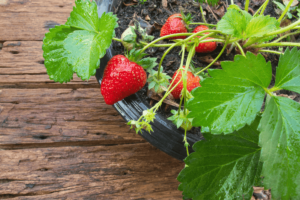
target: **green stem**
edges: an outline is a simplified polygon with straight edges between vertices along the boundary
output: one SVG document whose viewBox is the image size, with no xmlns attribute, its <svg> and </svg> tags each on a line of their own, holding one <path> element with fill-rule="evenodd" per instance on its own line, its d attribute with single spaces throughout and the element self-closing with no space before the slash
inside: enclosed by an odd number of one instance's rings
<svg viewBox="0 0 300 200">
<path fill-rule="evenodd" d="M 245 48 L 255 43 L 260 40 L 268 37 L 271 36 L 283 33 L 292 29 L 298 25 L 300 24 L 300 19 L 295 22 L 291 24 L 290 25 L 275 31 L 269 33 L 262 37 L 260 37 L 256 39 L 252 40 L 248 40 L 248 42 L 246 42 L 246 43 L 243 47 Z"/>
<path fill-rule="evenodd" d="M 143 53 L 146 49 L 150 47 L 154 44 L 162 40 L 167 39 L 172 37 L 185 36 L 190 36 L 194 34 L 192 33 L 176 33 L 178 34 L 174 34 L 168 35 L 158 38 L 147 45 L 142 49 L 141 53 Z"/>
<path fill-rule="evenodd" d="M 282 52 L 270 50 L 264 49 L 262 49 L 257 52 L 259 52 L 272 53 L 282 55 L 280 54 L 284 54 Z"/>
<path fill-rule="evenodd" d="M 263 15 L 266 8 L 268 4 L 269 0 L 266 0 L 264 4 L 263 5 L 262 9 L 260 13 L 260 15 Z"/>
<path fill-rule="evenodd" d="M 183 95 L 180 100 L 180 102 L 178 112 L 178 117 L 180 114 L 181 108 L 183 97 Z"/>
<path fill-rule="evenodd" d="M 243 49 L 238 42 L 235 42 L 236 45 L 239 49 L 241 53 L 245 58 L 246 56 Z"/>
<path fill-rule="evenodd" d="M 201 70 L 194 75 L 197 75 L 204 71 L 214 64 L 219 58 L 222 54 L 226 48 L 227 45 L 229 41 L 229 38 L 228 38 L 225 43 L 221 51 L 217 57 L 206 67 Z"/>
<path fill-rule="evenodd" d="M 232 0 L 231 1 L 231 5 L 234 5 L 234 1 Z"/>
<path fill-rule="evenodd" d="M 274 43 L 278 42 L 283 39 L 289 36 L 294 35 L 300 33 L 300 31 L 296 31 L 288 34 L 285 34 L 285 35 L 273 41 L 272 43 Z"/>
<path fill-rule="evenodd" d="M 254 16 L 258 15 L 261 10 L 267 1 L 265 1 L 255 13 L 253 16 L 256 17 Z"/>
<path fill-rule="evenodd" d="M 160 69 L 163 61 L 165 57 L 177 44 L 178 43 L 175 43 L 167 49 L 163 55 L 161 59 L 159 64 L 158 69 L 157 79 L 160 80 Z"/>
<path fill-rule="evenodd" d="M 186 42 L 190 40 L 194 37 L 199 36 L 201 34 L 210 32 L 223 34 L 221 31 L 215 30 L 204 30 L 193 34 L 187 38 L 183 40 Z"/>
<path fill-rule="evenodd" d="M 190 25 L 203 25 L 215 27 L 218 25 L 211 24 L 205 23 L 207 22 L 203 23 L 197 22 L 192 22 L 194 23 L 190 23 Z"/>
<path fill-rule="evenodd" d="M 281 21 L 288 11 L 293 2 L 293 0 L 290 0 L 288 4 L 285 9 L 281 15 L 278 20 L 278 22 L 282 22 Z"/>
<path fill-rule="evenodd" d="M 266 88 L 264 88 L 265 92 L 271 96 L 272 98 L 273 95 L 270 90 L 269 90 Z"/>
<path fill-rule="evenodd" d="M 300 47 L 300 43 L 284 42 L 280 42 L 278 43 L 268 43 L 256 45 L 252 46 L 255 48 L 267 47 L 276 46 L 293 46 Z"/>
<path fill-rule="evenodd" d="M 186 144 L 188 144 L 186 135 L 187 133 L 187 127 L 186 125 L 185 131 L 184 140 L 187 153 L 187 156 L 189 156 L 189 154 L 188 145 Z"/>
<path fill-rule="evenodd" d="M 249 0 L 246 0 L 245 7 L 245 9 L 244 10 L 248 12 L 249 2 Z"/>
<path fill-rule="evenodd" d="M 119 42 L 122 42 L 122 40 L 118 38 L 113 38 L 111 39 Z"/>
<path fill-rule="evenodd" d="M 168 44 L 153 44 L 152 47 L 169 47 L 173 45 L 175 43 L 172 43 Z M 146 46 L 147 45 L 149 44 L 145 42 L 139 42 L 142 44 Z"/>
<path fill-rule="evenodd" d="M 203 9 L 200 3 L 199 2 L 200 8 L 200 10 L 202 17 L 204 23 L 207 23 L 204 15 Z"/>
<path fill-rule="evenodd" d="M 276 87 L 272 87 L 274 88 L 269 89 L 269 92 L 274 92 L 282 89 L 277 87 Z"/>
</svg>

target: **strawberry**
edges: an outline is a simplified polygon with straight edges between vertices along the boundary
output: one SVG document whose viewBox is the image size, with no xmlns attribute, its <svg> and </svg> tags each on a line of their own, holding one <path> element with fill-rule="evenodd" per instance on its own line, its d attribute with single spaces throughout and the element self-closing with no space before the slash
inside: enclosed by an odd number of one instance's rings
<svg viewBox="0 0 300 200">
<path fill-rule="evenodd" d="M 200 78 L 198 76 L 194 76 L 194 74 L 192 72 L 188 71 L 187 74 L 187 89 L 189 92 L 193 90 L 195 88 L 200 86 Z M 177 86 L 171 93 L 175 99 L 179 99 L 181 95 L 181 92 L 183 88 L 183 82 L 181 79 L 181 81 Z M 177 70 L 174 74 L 172 78 L 171 83 L 175 79 L 175 80 L 172 85 L 171 88 L 175 86 L 180 80 L 182 76 L 182 73 L 181 73 Z M 185 68 L 185 66 L 182 67 Z M 177 75 L 177 77 L 175 76 Z M 174 78 L 176 77 L 176 79 Z M 179 73 L 181 74 L 178 74 Z"/>
<path fill-rule="evenodd" d="M 207 53 L 211 52 L 215 50 L 217 46 L 216 42 L 207 42 L 205 43 L 199 43 L 199 44 L 195 49 L 196 52 L 201 53 Z M 199 26 L 197 26 L 193 31 L 193 33 L 196 33 L 204 30 L 208 30 L 209 28 L 207 26 L 201 25 Z M 209 37 L 203 40 L 209 39 L 213 39 Z M 209 33 L 205 33 L 203 34 L 207 34 Z M 198 36 L 199 38 L 201 37 L 199 36 Z"/>
<path fill-rule="evenodd" d="M 162 26 L 160 34 L 161 37 L 168 35 L 179 33 L 187 33 L 188 31 L 187 26 L 189 23 L 189 21 L 191 18 L 190 14 L 186 16 L 182 14 L 177 13 L 172 15 L 167 19 L 166 23 Z M 185 36 L 180 36 L 176 37 L 168 38 L 169 39 L 184 39 L 187 37 Z"/>
<path fill-rule="evenodd" d="M 112 57 L 110 61 L 108 62 L 106 67 L 104 73 L 101 85 L 101 92 L 104 98 L 104 100 L 108 105 L 112 105 L 130 95 L 135 93 L 141 89 L 142 89 L 145 84 L 147 80 L 147 75 L 143 68 L 135 62 L 131 62 L 129 59 L 122 55 L 117 55 Z"/>
</svg>

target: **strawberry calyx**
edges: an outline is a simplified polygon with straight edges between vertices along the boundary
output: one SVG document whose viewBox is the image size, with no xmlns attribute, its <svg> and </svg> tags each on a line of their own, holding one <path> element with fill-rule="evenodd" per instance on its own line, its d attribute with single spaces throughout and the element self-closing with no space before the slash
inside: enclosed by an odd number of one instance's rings
<svg viewBox="0 0 300 200">
<path fill-rule="evenodd" d="M 193 29 L 189 28 L 189 24 L 190 24 L 193 17 L 192 17 L 191 13 L 189 13 L 186 15 L 184 14 L 182 10 L 181 11 L 181 16 L 177 16 L 177 17 L 182 19 L 183 20 L 188 31 L 189 32 Z"/>
<path fill-rule="evenodd" d="M 149 90 L 154 89 L 155 93 L 160 94 L 164 92 L 170 84 L 169 81 L 171 78 L 170 76 L 165 73 L 163 73 L 163 68 L 161 65 L 159 77 L 158 76 L 158 71 L 152 70 L 151 69 L 150 74 L 147 80 L 148 84 L 148 88 Z"/>
<path fill-rule="evenodd" d="M 177 127 L 178 128 L 180 127 L 187 130 L 188 131 L 193 127 L 192 124 L 193 118 L 189 118 L 187 117 L 190 111 L 187 109 L 185 109 L 185 113 L 182 109 L 178 115 L 178 111 L 174 110 L 171 110 L 172 116 L 168 118 L 167 119 L 173 122 Z"/>
<path fill-rule="evenodd" d="M 128 52 L 125 56 L 126 57 L 132 62 L 134 62 L 141 66 L 143 69 L 150 73 L 153 68 L 157 65 L 157 61 L 156 63 L 157 58 L 153 58 L 149 57 L 143 58 L 149 54 L 143 53 L 140 52 L 142 51 L 141 49 L 137 50 L 138 49 L 132 49 L 132 50 Z"/>
</svg>

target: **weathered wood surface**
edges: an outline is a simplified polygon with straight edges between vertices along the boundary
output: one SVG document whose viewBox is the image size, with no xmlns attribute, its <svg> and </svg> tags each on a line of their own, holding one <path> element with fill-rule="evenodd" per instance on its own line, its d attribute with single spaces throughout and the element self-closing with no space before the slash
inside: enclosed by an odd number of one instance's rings
<svg viewBox="0 0 300 200">
<path fill-rule="evenodd" d="M 129 129 L 125 122 L 112 107 L 105 104 L 99 90 L 99 85 L 94 77 L 88 82 L 84 82 L 74 76 L 74 80 L 67 84 L 58 84 L 49 80 L 44 65 L 41 46 L 45 32 L 56 24 L 61 24 L 65 22 L 74 4 L 74 0 L 0 0 L 0 199 L 165 199 L 181 199 L 181 194 L 177 189 L 178 183 L 175 178 L 185 164 L 170 157 L 152 146 L 139 136 Z"/>
</svg>

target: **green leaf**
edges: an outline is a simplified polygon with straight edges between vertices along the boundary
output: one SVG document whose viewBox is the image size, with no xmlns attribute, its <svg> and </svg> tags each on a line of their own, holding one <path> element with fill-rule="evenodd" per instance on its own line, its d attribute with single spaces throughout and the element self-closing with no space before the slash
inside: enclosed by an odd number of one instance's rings
<svg viewBox="0 0 300 200">
<path fill-rule="evenodd" d="M 240 10 L 238 6 L 234 5 L 230 5 L 226 13 L 222 18 L 217 24 L 217 30 L 219 30 L 223 32 L 224 33 L 232 35 L 234 37 L 236 37 L 242 39 L 248 23 L 249 23 L 252 17 L 248 12 L 241 10 Z"/>
<path fill-rule="evenodd" d="M 278 67 L 276 71 L 275 87 L 282 89 L 289 90 L 299 93 L 300 93 L 300 49 L 298 52 L 297 47 L 294 47 L 291 51 L 287 48 L 284 54 L 280 56 L 279 61 Z"/>
<path fill-rule="evenodd" d="M 259 162 L 260 156 L 260 148 L 257 143 L 258 143 L 259 132 L 256 130 L 261 117 L 257 117 L 255 121 L 250 126 L 246 126 L 238 131 L 228 135 L 220 135 L 216 136 L 209 134 L 204 134 L 205 139 L 194 144 L 193 148 L 195 152 L 190 154 L 184 161 L 188 167 L 185 167 L 179 174 L 177 179 L 181 183 L 178 189 L 183 191 L 183 195 L 187 198 L 193 198 L 193 200 L 213 200 L 220 199 L 224 200 L 243 199 L 250 199 L 252 195 L 253 190 L 252 186 L 260 180 L 261 162 Z"/>
<path fill-rule="evenodd" d="M 67 25 L 85 30 L 94 31 L 99 31 L 100 23 L 99 18 L 98 20 L 97 5 L 94 1 L 90 3 L 90 0 L 76 0 L 75 3 L 76 7 L 73 7 L 73 11 L 70 14 L 70 16 L 67 21 L 66 24 Z"/>
<path fill-rule="evenodd" d="M 283 11 L 285 10 L 285 6 L 279 2 L 275 1 L 272 2 L 275 3 L 278 7 L 279 8 Z"/>
<path fill-rule="evenodd" d="M 217 26 L 217 30 L 219 30 L 223 32 L 224 33 L 232 35 L 234 37 L 245 40 L 249 38 L 257 37 L 261 37 L 270 32 L 279 29 L 279 27 L 280 23 L 275 18 L 268 16 L 264 16 L 252 17 L 248 12 L 241 10 L 238 6 L 234 5 L 231 5 L 226 13 L 218 23 Z"/>
<path fill-rule="evenodd" d="M 247 26 L 245 32 L 244 39 L 246 39 L 252 37 L 261 37 L 270 32 L 275 30 L 279 29 L 280 25 L 280 22 L 277 21 L 276 18 L 273 17 L 260 15 L 260 16 L 252 18 L 250 22 Z"/>
<path fill-rule="evenodd" d="M 259 144 L 262 148 L 261 158 L 264 162 L 262 172 L 262 176 L 264 176 L 264 187 L 272 189 L 272 199 L 288 200 L 293 199 L 300 199 L 300 192 L 299 188 L 300 184 L 300 110 L 300 104 L 290 99 L 277 96 L 279 97 L 272 97 L 269 101 L 264 112 L 259 126 L 261 131 Z"/>
<path fill-rule="evenodd" d="M 208 4 L 213 6 L 217 5 L 220 0 L 206 0 L 208 1 L 204 0 L 195 0 L 196 2 L 203 3 L 208 3 Z"/>
<path fill-rule="evenodd" d="M 64 47 L 68 53 L 68 58 L 67 62 L 73 66 L 73 69 L 82 80 L 87 80 L 96 73 L 96 69 L 100 66 L 100 60 L 106 53 L 106 49 L 110 46 L 112 39 L 114 35 L 114 30 L 117 26 L 117 17 L 110 13 L 103 13 L 101 17 L 102 18 L 98 18 L 97 10 L 97 6 L 94 1 L 90 2 L 89 0 L 76 0 L 76 7 L 74 7 L 68 20 L 66 24 L 84 30 L 78 30 L 71 34 L 65 39 L 64 43 Z"/>
<path fill-rule="evenodd" d="M 46 33 L 43 42 L 43 52 L 44 50 L 43 56 L 45 60 L 44 64 L 47 69 L 47 72 L 49 76 L 50 80 L 54 80 L 55 82 L 59 82 L 61 83 L 71 81 L 69 80 L 73 78 L 73 71 L 72 66 L 67 63 L 67 53 L 64 48 L 63 42 L 69 35 L 69 34 L 73 33 L 76 29 L 69 27 L 71 26 L 62 25 L 60 26 L 56 26 L 56 27 L 49 30 L 50 32 Z"/>
<path fill-rule="evenodd" d="M 233 62 L 229 61 L 223 62 L 221 64 L 223 70 L 218 69 L 214 70 L 209 70 L 209 73 L 212 78 L 207 78 L 201 82 L 201 86 L 192 91 L 193 98 L 187 102 L 187 107 L 191 112 L 188 117 L 193 119 L 193 126 L 200 126 L 209 127 L 211 133 L 217 134 L 224 133 L 230 133 L 241 128 L 247 124 L 251 124 L 260 110 L 264 99 L 265 93 L 263 88 L 267 88 L 271 81 L 272 75 L 271 70 L 271 63 L 265 61 L 264 57 L 260 54 L 257 56 L 247 51 L 246 58 L 240 55 L 236 55 Z"/>
</svg>

